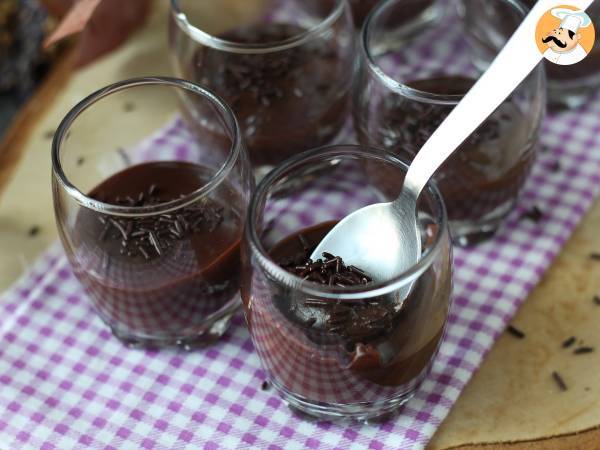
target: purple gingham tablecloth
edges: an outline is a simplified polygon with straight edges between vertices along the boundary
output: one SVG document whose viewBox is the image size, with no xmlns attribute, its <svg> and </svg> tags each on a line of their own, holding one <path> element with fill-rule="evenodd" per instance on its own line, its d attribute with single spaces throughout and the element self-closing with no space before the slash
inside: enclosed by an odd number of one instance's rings
<svg viewBox="0 0 600 450">
<path fill-rule="evenodd" d="M 550 263 L 600 191 L 600 95 L 578 111 L 551 116 L 546 120 L 542 138 L 547 150 L 541 153 L 518 206 L 496 238 L 471 250 L 455 249 L 455 296 L 446 337 L 431 372 L 398 418 L 380 425 L 342 425 L 304 420 L 292 415 L 274 391 L 260 389 L 264 376 L 240 314 L 235 318 L 231 329 L 219 343 L 205 350 L 190 352 L 131 350 L 119 343 L 92 311 L 59 246 L 55 244 L 15 286 L 0 296 L 0 447 L 12 449 L 31 448 L 154 448 L 158 449 L 235 447 L 284 448 L 424 448 L 491 346 Z M 149 146 L 179 151 L 189 141 L 178 121 L 150 141 Z M 546 213 L 538 224 L 519 217 L 535 204 Z M 550 169 L 557 160 L 562 168 L 557 172 Z M 306 212 L 299 204 L 294 206 L 299 215 Z"/>
</svg>

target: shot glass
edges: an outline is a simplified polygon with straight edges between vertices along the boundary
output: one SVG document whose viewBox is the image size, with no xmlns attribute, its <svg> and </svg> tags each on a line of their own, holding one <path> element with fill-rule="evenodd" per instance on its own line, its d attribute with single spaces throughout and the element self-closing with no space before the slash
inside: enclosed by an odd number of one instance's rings
<svg viewBox="0 0 600 450">
<path fill-rule="evenodd" d="M 266 171 L 286 158 L 305 149 L 329 143 L 336 138 L 348 118 L 350 93 L 353 75 L 355 42 L 350 9 L 345 0 L 336 0 L 327 8 L 316 7 L 321 0 L 285 0 L 224 3 L 220 0 L 197 1 L 193 0 L 172 0 L 169 35 L 171 53 L 178 75 L 209 87 L 231 105 L 239 120 L 253 167 Z M 216 30 L 209 16 L 209 11 L 220 11 L 232 5 L 227 25 Z"/>
<path fill-rule="evenodd" d="M 417 206 L 422 237 L 423 255 L 419 262 L 396 278 L 382 282 L 369 282 L 369 275 L 334 255 L 323 254 L 323 260 L 307 261 L 307 257 L 336 222 L 357 209 L 372 203 L 392 200 L 400 191 L 407 164 L 391 153 L 365 147 L 344 145 L 314 149 L 289 159 L 265 177 L 258 186 L 249 206 L 242 250 L 243 272 L 241 292 L 247 322 L 254 346 L 273 386 L 291 408 L 319 418 L 365 420 L 387 417 L 411 397 L 429 370 L 443 336 L 451 298 L 451 244 L 443 199 L 433 184 L 427 186 Z M 373 183 L 372 173 L 385 173 L 388 181 L 384 190 L 379 183 Z M 330 165 L 330 170 L 314 176 L 313 166 Z M 358 282 L 346 284 L 352 277 Z"/>
<path fill-rule="evenodd" d="M 190 82 L 169 78 L 140 78 L 117 83 L 95 92 L 75 106 L 61 122 L 52 144 L 52 183 L 56 221 L 61 240 L 74 272 L 86 291 L 97 313 L 119 339 L 131 346 L 180 346 L 187 348 L 216 339 L 226 330 L 233 312 L 239 307 L 240 249 L 243 221 L 253 185 L 253 177 L 235 116 L 228 106 L 210 91 Z M 203 105 L 203 120 L 222 131 L 229 141 L 204 139 L 176 112 L 182 102 Z"/>
<path fill-rule="evenodd" d="M 442 13 L 438 19 L 418 24 L 407 22 L 398 24 L 397 15 L 421 2 L 417 0 L 391 0 L 378 4 L 363 27 L 360 50 L 360 66 L 354 97 L 354 123 L 360 143 L 390 150 L 409 159 L 413 158 L 433 132 L 437 128 L 489 64 L 527 13 L 520 3 L 512 0 L 468 1 L 437 1 Z M 545 78 L 541 63 L 509 97 L 461 146 L 437 173 L 435 178 L 446 203 L 453 239 L 460 245 L 473 244 L 491 237 L 515 205 L 519 193 L 529 174 L 536 155 L 541 124 L 545 110 Z M 485 26 L 481 22 L 484 8 L 489 16 Z"/>
</svg>

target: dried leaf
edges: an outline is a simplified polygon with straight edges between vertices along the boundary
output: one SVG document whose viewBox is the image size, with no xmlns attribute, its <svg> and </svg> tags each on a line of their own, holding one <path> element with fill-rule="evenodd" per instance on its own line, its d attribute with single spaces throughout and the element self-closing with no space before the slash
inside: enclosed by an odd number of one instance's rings
<svg viewBox="0 0 600 450">
<path fill-rule="evenodd" d="M 68 36 L 82 31 L 90 20 L 94 12 L 102 0 L 78 0 L 72 7 L 51 35 L 47 37 L 44 43 L 44 47 L 47 47 L 60 40 Z"/>
</svg>

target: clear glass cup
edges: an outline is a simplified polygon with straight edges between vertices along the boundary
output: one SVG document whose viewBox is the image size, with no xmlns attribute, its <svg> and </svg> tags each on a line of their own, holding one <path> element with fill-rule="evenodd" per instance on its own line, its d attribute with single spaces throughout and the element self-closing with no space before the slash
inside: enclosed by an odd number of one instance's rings
<svg viewBox="0 0 600 450">
<path fill-rule="evenodd" d="M 178 75 L 209 87 L 231 105 L 239 120 L 253 166 L 265 172 L 286 158 L 305 149 L 329 143 L 335 139 L 348 119 L 349 99 L 353 76 L 355 42 L 350 9 L 345 1 L 337 0 L 325 9 L 316 7 L 321 0 L 271 0 L 224 3 L 220 0 L 172 0 L 169 33 L 171 54 Z M 215 21 L 211 21 L 210 11 L 220 11 L 220 27 L 215 29 Z"/>
<path fill-rule="evenodd" d="M 574 65 L 557 65 L 544 60 L 547 77 L 548 95 L 549 105 L 554 108 L 576 108 L 583 104 L 600 89 L 600 22 L 600 3 L 596 1 L 590 5 L 586 12 L 595 23 L 596 39 L 592 50 L 585 59 Z M 529 8 L 533 7 L 537 0 L 523 0 Z"/>
<path fill-rule="evenodd" d="M 443 16 L 416 27 L 410 22 L 398 23 L 397 17 L 420 0 L 389 0 L 378 5 L 365 23 L 361 37 L 360 66 L 354 97 L 354 123 L 360 143 L 391 150 L 409 159 L 413 157 L 489 64 L 524 17 L 526 11 L 518 2 L 511 0 L 489 0 L 437 1 Z M 529 174 L 537 152 L 540 127 L 545 111 L 545 79 L 541 63 L 478 130 L 472 134 L 438 172 L 435 177 L 446 204 L 453 237 L 458 244 L 467 245 L 476 243 L 492 236 L 515 205 L 519 193 Z M 488 21 L 482 20 L 483 9 L 489 14 Z"/>
<path fill-rule="evenodd" d="M 272 384 L 291 408 L 320 418 L 366 420 L 387 417 L 412 396 L 419 382 L 426 376 L 443 336 L 451 298 L 451 245 L 445 209 L 441 196 L 433 184 L 429 184 L 421 197 L 418 208 L 424 254 L 420 261 L 404 273 L 389 281 L 350 287 L 314 283 L 285 270 L 281 264 L 300 265 L 320 240 L 337 221 L 356 210 L 372 203 L 392 200 L 400 191 L 407 164 L 391 153 L 359 146 L 341 145 L 311 150 L 291 158 L 269 173 L 258 186 L 249 206 L 242 250 L 243 272 L 241 290 L 248 327 L 256 350 Z M 327 165 L 331 168 L 315 176 L 313 167 Z M 407 295 L 405 288 L 412 284 Z"/>
<path fill-rule="evenodd" d="M 56 221 L 62 242 L 75 274 L 85 289 L 98 314 L 119 339 L 132 346 L 180 346 L 187 348 L 216 339 L 224 333 L 232 315 L 241 304 L 239 297 L 240 265 L 239 251 L 244 217 L 253 186 L 253 177 L 235 116 L 226 104 L 207 89 L 186 81 L 170 78 L 139 78 L 116 83 L 93 93 L 75 106 L 60 123 L 52 145 L 52 181 Z M 202 106 L 203 120 L 222 131 L 224 138 L 216 142 L 196 132 L 196 127 L 177 113 L 182 103 Z"/>
</svg>

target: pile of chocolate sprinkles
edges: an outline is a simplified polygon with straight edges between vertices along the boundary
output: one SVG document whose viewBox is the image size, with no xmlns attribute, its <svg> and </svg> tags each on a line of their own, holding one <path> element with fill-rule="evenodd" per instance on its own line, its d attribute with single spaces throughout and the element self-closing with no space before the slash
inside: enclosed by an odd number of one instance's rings
<svg viewBox="0 0 600 450">
<path fill-rule="evenodd" d="M 341 257 L 325 252 L 321 255 L 325 258 L 314 261 L 309 258 L 303 264 L 299 265 L 292 264 L 284 267 L 288 271 L 306 280 L 315 282 L 320 284 L 332 286 L 346 287 L 364 285 L 372 282 L 372 278 L 360 269 L 352 265 L 346 266 Z"/>
<path fill-rule="evenodd" d="M 247 92 L 263 107 L 269 107 L 273 101 L 284 98 L 284 91 L 276 84 L 280 80 L 284 79 L 301 64 L 301 59 L 310 57 L 297 49 L 290 49 L 276 54 L 254 55 L 236 54 L 232 56 L 224 56 L 220 53 L 216 54 L 210 53 L 211 58 L 217 56 L 223 59 L 217 68 L 217 77 L 212 81 L 218 85 L 219 90 L 235 108 L 243 92 Z M 263 29 L 246 29 L 242 32 L 224 36 L 226 39 L 251 42 L 269 42 L 285 40 L 297 34 L 298 30 L 294 27 L 283 25 L 278 25 Z M 204 52 L 199 52 L 197 64 L 198 67 L 205 67 L 206 62 L 201 59 L 205 57 Z M 200 80 L 208 85 L 209 80 L 204 77 Z M 297 96 L 302 96 L 302 92 L 300 92 Z"/>
<path fill-rule="evenodd" d="M 393 128 L 384 127 L 380 130 L 386 148 L 404 148 L 414 152 L 418 151 L 451 112 L 452 107 L 441 107 L 414 101 L 400 101 L 394 96 L 384 99 L 383 108 L 394 122 Z M 443 77 L 438 80 L 434 79 L 416 80 L 408 83 L 409 87 L 419 90 L 435 92 L 439 94 L 461 95 L 469 91 L 476 80 L 462 77 Z M 471 146 L 477 146 L 500 139 L 502 123 L 514 122 L 515 118 L 507 112 L 495 113 L 491 116 L 473 133 L 466 139 L 465 144 Z M 444 88 L 449 84 L 455 88 L 448 92 Z M 470 157 L 478 158 L 477 152 L 471 152 Z M 507 103 L 511 102 L 510 98 Z"/>
<path fill-rule="evenodd" d="M 286 270 L 306 280 L 325 285 L 343 287 L 349 287 L 369 284 L 374 280 L 362 270 L 352 265 L 346 265 L 341 257 L 333 255 L 327 252 L 322 253 L 323 259 L 312 260 L 310 257 L 315 247 L 311 247 L 304 235 L 299 234 L 298 237 L 303 250 L 288 260 L 278 262 Z"/>
<path fill-rule="evenodd" d="M 101 242 L 116 241 L 120 243 L 120 254 L 133 258 L 142 258 L 149 260 L 159 257 L 168 250 L 178 241 L 185 239 L 197 232 L 202 231 L 213 232 L 223 221 L 223 208 L 206 205 L 195 204 L 183 208 L 175 213 L 169 213 L 145 217 L 122 218 L 99 214 L 98 219 L 102 226 L 99 238 Z M 117 197 L 113 203 L 123 206 L 139 207 L 159 204 L 169 200 L 162 199 L 159 195 L 160 190 L 157 184 L 152 184 L 146 192 L 140 192 L 135 199 L 129 196 L 123 198 Z"/>
<path fill-rule="evenodd" d="M 318 314 L 307 319 L 303 325 L 309 328 L 313 327 L 317 321 L 317 316 L 324 317 L 321 323 L 325 332 L 338 335 L 350 343 L 369 340 L 388 332 L 392 329 L 395 310 L 393 305 L 382 301 L 380 297 L 355 303 L 344 302 L 327 299 L 309 298 L 302 300 L 303 310 L 319 310 Z M 311 281 L 322 285 L 342 287 L 363 286 L 373 282 L 372 278 L 361 269 L 351 265 L 346 265 L 341 257 L 326 252 L 322 254 L 323 258 L 313 261 L 309 256 L 314 248 L 311 248 L 304 236 L 300 234 L 298 238 L 304 250 L 289 261 L 280 263 L 283 268 L 305 280 Z"/>
<path fill-rule="evenodd" d="M 269 108 L 274 103 L 290 95 L 300 99 L 314 92 L 325 92 L 332 87 L 329 82 L 315 84 L 310 92 L 306 92 L 294 82 L 288 89 L 282 81 L 287 79 L 292 80 L 301 79 L 307 62 L 320 58 L 334 61 L 337 56 L 334 50 L 323 42 L 319 41 L 296 48 L 291 48 L 279 52 L 263 54 L 234 54 L 228 55 L 221 52 L 211 52 L 199 51 L 195 57 L 195 66 L 201 68 L 200 81 L 221 93 L 234 108 L 238 107 L 243 95 L 249 95 L 257 104 L 257 108 Z M 274 24 L 264 27 L 250 27 L 226 34 L 220 37 L 233 41 L 248 43 L 280 42 L 302 33 L 304 29 L 293 25 Z M 251 126 L 257 119 L 257 115 L 250 115 L 247 119 L 247 125 Z M 215 76 L 208 78 L 206 67 L 213 69 Z M 216 68 L 211 67 L 216 64 Z"/>
</svg>

